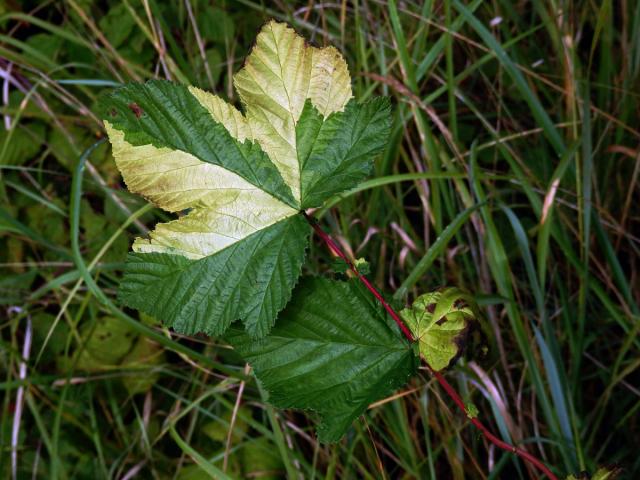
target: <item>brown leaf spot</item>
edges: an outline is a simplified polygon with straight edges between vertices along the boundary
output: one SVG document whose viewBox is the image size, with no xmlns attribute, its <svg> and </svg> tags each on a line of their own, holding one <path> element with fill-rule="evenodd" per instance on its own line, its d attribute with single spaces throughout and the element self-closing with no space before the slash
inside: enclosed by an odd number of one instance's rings
<svg viewBox="0 0 640 480">
<path fill-rule="evenodd" d="M 456 355 L 452 358 L 447 368 L 453 366 L 462 355 L 468 344 L 472 333 L 477 327 L 477 322 L 468 320 L 465 326 L 452 340 L 457 347 L 457 351 Z"/>
<path fill-rule="evenodd" d="M 143 112 L 143 111 L 137 103 L 133 102 L 132 102 L 128 104 L 128 107 L 134 114 L 138 119 L 142 116 Z"/>
<path fill-rule="evenodd" d="M 116 109 L 114 108 L 112 108 L 109 112 L 110 116 L 112 117 L 116 117 L 118 113 Z"/>
<path fill-rule="evenodd" d="M 440 319 L 435 322 L 436 325 L 441 326 L 447 321 L 446 316 L 442 316 Z"/>
<path fill-rule="evenodd" d="M 463 300 L 465 299 L 457 299 L 453 304 L 456 309 L 462 309 L 468 307 L 467 303 Z"/>
<path fill-rule="evenodd" d="M 432 303 L 426 306 L 426 311 L 432 314 L 434 313 L 436 307 L 436 303 Z"/>
</svg>

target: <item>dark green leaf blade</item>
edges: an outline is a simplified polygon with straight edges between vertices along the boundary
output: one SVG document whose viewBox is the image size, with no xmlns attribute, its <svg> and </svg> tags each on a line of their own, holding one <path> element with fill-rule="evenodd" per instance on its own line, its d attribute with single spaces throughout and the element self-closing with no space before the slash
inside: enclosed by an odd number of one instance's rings
<svg viewBox="0 0 640 480">
<path fill-rule="evenodd" d="M 203 161 L 220 166 L 239 175 L 252 184 L 297 209 L 297 203 L 277 168 L 258 144 L 247 140 L 242 143 L 233 138 L 225 126 L 215 121 L 210 114 L 189 91 L 187 87 L 163 80 L 153 80 L 145 83 L 130 83 L 102 97 L 100 101 L 101 116 L 117 130 L 124 132 L 126 141 L 135 146 L 150 144 L 159 148 L 164 147 L 189 153 Z"/>
<path fill-rule="evenodd" d="M 362 294 L 357 284 L 318 278 L 307 278 L 297 287 L 292 300 L 280 317 L 277 324 L 268 337 L 255 341 L 238 329 L 230 328 L 226 337 L 234 347 L 253 367 L 258 378 L 270 394 L 269 400 L 277 407 L 315 410 L 323 419 L 317 431 L 322 442 L 338 441 L 354 420 L 366 410 L 369 404 L 390 394 L 405 383 L 417 368 L 418 360 L 412 348 L 381 307 Z"/>
<path fill-rule="evenodd" d="M 284 308 L 299 277 L 309 236 L 309 229 L 301 215 L 295 215 L 251 235 L 210 256 L 194 261 L 183 256 L 160 253 L 130 253 L 119 292 L 119 299 L 127 306 L 138 309 L 162 320 L 168 325 L 187 335 L 202 332 L 212 335 L 221 335 L 233 321 L 241 319 L 252 338 L 264 336 L 270 329 L 278 313 Z"/>
<path fill-rule="evenodd" d="M 311 103 L 307 101 L 296 127 L 296 137 L 298 148 L 298 158 L 301 170 L 301 198 L 302 208 L 318 207 L 327 199 L 333 195 L 354 187 L 371 172 L 374 158 L 386 147 L 391 127 L 391 111 L 390 102 L 387 97 L 377 97 L 359 104 L 353 98 L 346 106 L 343 112 L 333 113 L 325 119 Z"/>
</svg>

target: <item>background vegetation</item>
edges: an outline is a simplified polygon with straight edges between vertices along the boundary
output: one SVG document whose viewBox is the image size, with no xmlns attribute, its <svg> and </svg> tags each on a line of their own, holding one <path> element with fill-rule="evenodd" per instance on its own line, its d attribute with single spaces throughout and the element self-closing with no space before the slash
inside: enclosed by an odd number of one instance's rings
<svg viewBox="0 0 640 480">
<path fill-rule="evenodd" d="M 478 295 L 493 334 L 491 355 L 484 361 L 463 361 L 447 375 L 478 408 L 481 416 L 503 439 L 523 445 L 562 474 L 618 463 L 627 479 L 640 476 L 640 337 L 640 275 L 639 145 L 640 2 L 549 0 L 515 2 L 495 0 L 291 2 L 114 0 L 0 1 L 0 72 L 3 124 L 0 135 L 0 409 L 0 476 L 10 479 L 14 460 L 18 478 L 205 478 L 211 464 L 235 478 L 536 478 L 536 473 L 510 455 L 490 447 L 455 409 L 426 372 L 395 396 L 373 406 L 339 445 L 317 444 L 312 418 L 298 412 L 273 410 L 234 353 L 214 338 L 182 338 L 163 329 L 152 319 L 127 312 L 158 333 L 153 340 L 114 315 L 99 299 L 113 296 L 130 241 L 166 216 L 125 191 L 107 145 L 101 145 L 89 159 L 79 211 L 71 203 L 71 174 L 82 151 L 105 134 L 93 108 L 100 92 L 126 81 L 160 77 L 204 87 L 238 102 L 229 78 L 241 65 L 261 24 L 270 17 L 288 21 L 315 44 L 335 44 L 349 60 L 356 97 L 383 94 L 393 97 L 396 118 L 391 145 L 376 165 L 376 177 L 315 214 L 350 254 L 368 259 L 375 284 L 406 299 L 441 285 L 459 285 Z M 332 260 L 317 240 L 310 252 L 309 273 L 329 272 Z M 88 288 L 73 260 L 72 243 L 77 240 L 99 289 Z M 80 217 L 79 234 L 70 227 L 72 216 Z"/>
</svg>

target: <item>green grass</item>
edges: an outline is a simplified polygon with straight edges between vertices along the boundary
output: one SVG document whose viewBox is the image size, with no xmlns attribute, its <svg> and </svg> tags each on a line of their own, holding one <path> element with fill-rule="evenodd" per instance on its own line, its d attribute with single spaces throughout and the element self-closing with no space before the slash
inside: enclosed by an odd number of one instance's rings
<svg viewBox="0 0 640 480">
<path fill-rule="evenodd" d="M 495 433 L 545 460 L 559 476 L 612 464 L 623 467 L 622 479 L 640 476 L 640 338 L 640 214 L 639 210 L 640 6 L 637 2 L 370 1 L 331 2 L 213 2 L 106 1 L 72 0 L 65 2 L 0 2 L 0 67 L 9 83 L 0 108 L 9 128 L 0 131 L 0 409 L 0 477 L 11 478 L 14 445 L 18 478 L 206 478 L 218 476 L 261 478 L 536 478 L 536 473 L 511 455 L 491 448 L 459 413 L 426 371 L 397 395 L 371 407 L 339 444 L 322 446 L 315 440 L 313 415 L 273 409 L 238 357 L 220 339 L 180 337 L 113 301 L 130 241 L 167 216 L 124 190 L 107 144 L 97 144 L 83 165 L 81 155 L 105 135 L 94 109 L 98 94 L 124 82 L 159 77 L 201 86 L 237 102 L 229 78 L 239 69 L 261 24 L 269 17 L 287 21 L 316 44 L 335 44 L 349 60 L 356 98 L 385 93 L 393 98 L 395 119 L 390 147 L 376 163 L 376 176 L 315 213 L 324 226 L 350 252 L 369 261 L 376 285 L 405 301 L 440 285 L 456 285 L 475 293 L 490 324 L 492 351 L 486 360 L 466 359 L 447 374 Z M 311 247 L 307 273 L 329 272 L 332 261 L 320 242 Z"/>
</svg>

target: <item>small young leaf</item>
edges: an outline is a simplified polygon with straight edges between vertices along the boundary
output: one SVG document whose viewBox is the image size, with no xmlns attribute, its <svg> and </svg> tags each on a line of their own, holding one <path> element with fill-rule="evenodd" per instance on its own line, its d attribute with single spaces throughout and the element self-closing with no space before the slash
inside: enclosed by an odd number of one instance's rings
<svg viewBox="0 0 640 480">
<path fill-rule="evenodd" d="M 386 98 L 374 98 L 360 105 L 353 100 L 347 64 L 335 47 L 312 48 L 287 25 L 271 21 L 264 26 L 243 68 L 234 76 L 234 85 L 246 110 L 244 114 L 220 98 L 199 89 L 162 81 L 126 85 L 101 99 L 102 115 L 117 164 L 130 191 L 144 196 L 167 212 L 189 212 L 174 221 L 158 224 L 148 237 L 136 239 L 129 257 L 119 296 L 125 304 L 153 315 L 182 333 L 221 334 L 233 320 L 241 319 L 250 334 L 257 337 L 267 334 L 280 310 L 285 307 L 301 270 L 309 233 L 299 212 L 306 207 L 318 206 L 330 196 L 354 186 L 371 170 L 373 157 L 384 148 L 390 129 L 390 105 Z"/>
<path fill-rule="evenodd" d="M 577 475 L 571 474 L 566 477 L 566 480 L 613 480 L 618 478 L 623 472 L 621 468 L 615 467 L 600 467 L 596 472 L 591 475 L 587 472 L 583 472 Z"/>
<path fill-rule="evenodd" d="M 477 326 L 479 315 L 475 302 L 470 295 L 456 288 L 446 288 L 441 290 L 421 295 L 415 300 L 410 308 L 406 308 L 400 311 L 400 315 L 418 341 L 420 353 L 431 367 L 437 371 L 443 370 L 453 363 L 462 354 L 471 333 Z"/>
<path fill-rule="evenodd" d="M 472 419 L 477 417 L 479 413 L 479 411 L 476 405 L 472 403 L 467 401 L 466 404 L 466 414 L 469 419 Z"/>
<path fill-rule="evenodd" d="M 364 275 L 368 275 L 370 272 L 370 265 L 368 261 L 366 259 L 362 258 L 358 258 L 354 261 L 354 265 L 360 274 Z"/>
<path fill-rule="evenodd" d="M 395 324 L 381 307 L 354 282 L 341 282 L 318 278 L 304 279 L 295 291 L 292 299 L 268 337 L 255 341 L 238 329 L 230 329 L 227 338 L 233 346 L 253 367 L 256 375 L 269 393 L 269 401 L 278 407 L 314 410 L 321 416 L 322 421 L 318 429 L 319 441 L 332 442 L 339 440 L 355 418 L 364 413 L 369 404 L 390 394 L 405 383 L 417 368 L 418 358 Z"/>
<path fill-rule="evenodd" d="M 335 257 L 331 263 L 331 268 L 335 273 L 346 274 L 351 268 L 349 264 L 343 259 L 339 257 Z M 368 275 L 370 272 L 370 265 L 368 261 L 363 258 L 357 258 L 353 263 L 356 268 L 360 274 L 364 275 Z"/>
</svg>

